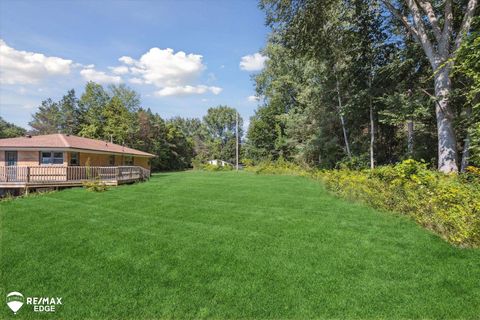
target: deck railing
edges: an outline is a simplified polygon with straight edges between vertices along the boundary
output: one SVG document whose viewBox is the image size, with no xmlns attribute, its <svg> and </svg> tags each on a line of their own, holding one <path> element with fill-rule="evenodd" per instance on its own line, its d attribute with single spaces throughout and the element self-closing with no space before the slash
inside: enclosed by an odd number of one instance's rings
<svg viewBox="0 0 480 320">
<path fill-rule="evenodd" d="M 139 180 L 147 180 L 150 176 L 150 170 L 137 166 L 118 166 L 114 167 L 84 166 L 62 166 L 46 165 L 44 166 L 0 166 L 0 182 L 25 183 L 42 183 L 65 182 L 77 182 L 98 180 L 107 182 L 116 181 Z"/>
</svg>

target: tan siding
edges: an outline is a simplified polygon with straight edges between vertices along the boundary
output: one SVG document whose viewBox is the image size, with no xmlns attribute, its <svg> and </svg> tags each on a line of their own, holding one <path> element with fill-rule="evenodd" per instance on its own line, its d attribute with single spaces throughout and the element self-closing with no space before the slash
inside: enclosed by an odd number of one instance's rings
<svg viewBox="0 0 480 320">
<path fill-rule="evenodd" d="M 140 166 L 146 169 L 150 169 L 150 163 L 148 158 L 142 157 L 134 157 L 134 165 L 139 166 Z"/>
<path fill-rule="evenodd" d="M 123 155 L 115 155 L 115 165 L 118 166 L 122 166 L 123 164 Z"/>
<path fill-rule="evenodd" d="M 104 154 L 84 153 L 80 153 L 80 164 L 81 166 L 85 166 L 87 162 L 88 159 L 90 159 L 90 166 L 109 166 L 109 156 L 108 154 Z"/>
</svg>

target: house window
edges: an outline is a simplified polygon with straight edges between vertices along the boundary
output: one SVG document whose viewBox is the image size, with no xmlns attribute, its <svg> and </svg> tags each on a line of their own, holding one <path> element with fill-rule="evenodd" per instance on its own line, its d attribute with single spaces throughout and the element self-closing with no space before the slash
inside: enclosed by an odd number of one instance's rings
<svg viewBox="0 0 480 320">
<path fill-rule="evenodd" d="M 132 166 L 134 163 L 134 161 L 133 156 L 125 156 L 124 161 L 124 165 L 128 166 Z"/>
<path fill-rule="evenodd" d="M 79 164 L 79 153 L 77 152 L 71 152 L 70 155 L 70 163 L 69 161 L 70 166 L 78 166 Z"/>
<path fill-rule="evenodd" d="M 115 155 L 110 155 L 109 158 L 109 164 L 110 166 L 114 166 L 115 164 Z"/>
<path fill-rule="evenodd" d="M 42 151 L 40 154 L 40 164 L 63 164 L 63 152 L 46 152 Z"/>
</svg>

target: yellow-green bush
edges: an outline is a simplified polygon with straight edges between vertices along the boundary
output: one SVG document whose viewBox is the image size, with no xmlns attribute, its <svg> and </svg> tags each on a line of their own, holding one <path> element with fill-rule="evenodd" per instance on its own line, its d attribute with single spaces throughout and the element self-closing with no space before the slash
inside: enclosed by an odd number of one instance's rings
<svg viewBox="0 0 480 320">
<path fill-rule="evenodd" d="M 363 202 L 373 207 L 392 211 L 410 216 L 421 225 L 435 232 L 450 242 L 462 246 L 480 246 L 480 186 L 475 177 L 476 169 L 472 167 L 467 175 L 446 175 L 427 169 L 426 164 L 412 160 L 406 160 L 401 163 L 393 166 L 384 166 L 371 170 L 352 170 L 348 169 L 315 171 L 308 170 L 292 164 L 280 163 L 267 163 L 248 169 L 257 173 L 284 174 L 292 174 L 312 177 L 323 181 L 327 188 L 339 196 L 352 200 Z"/>
<path fill-rule="evenodd" d="M 254 166 L 252 165 L 244 167 L 246 171 L 253 172 L 257 174 L 279 174 L 290 175 L 311 176 L 312 172 L 296 164 L 288 162 L 281 159 L 275 162 L 271 161 L 266 161 L 258 164 Z"/>
<path fill-rule="evenodd" d="M 94 179 L 96 180 L 90 180 L 82 182 L 83 187 L 89 191 L 98 192 L 103 192 L 108 190 L 108 186 L 103 182 L 98 179 Z"/>
<path fill-rule="evenodd" d="M 229 165 L 222 166 L 218 165 L 215 165 L 207 163 L 208 164 L 204 164 L 201 168 L 202 170 L 211 171 L 229 171 L 233 170 L 233 166 Z"/>
</svg>

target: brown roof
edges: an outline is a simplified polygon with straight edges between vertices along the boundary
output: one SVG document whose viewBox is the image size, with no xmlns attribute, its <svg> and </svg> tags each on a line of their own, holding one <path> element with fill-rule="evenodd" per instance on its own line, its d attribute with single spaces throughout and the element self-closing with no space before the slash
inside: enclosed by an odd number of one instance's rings
<svg viewBox="0 0 480 320">
<path fill-rule="evenodd" d="M 155 157 L 155 155 L 134 149 L 111 143 L 103 141 L 70 135 L 60 134 L 50 134 L 48 135 L 43 135 L 27 137 L 29 136 L 22 137 L 1 139 L 0 140 L 0 148 L 61 148 L 82 149 L 87 150 L 121 154 L 135 155 L 149 157 Z"/>
</svg>

